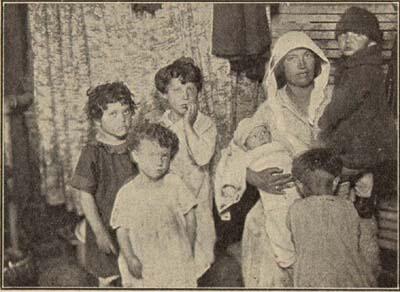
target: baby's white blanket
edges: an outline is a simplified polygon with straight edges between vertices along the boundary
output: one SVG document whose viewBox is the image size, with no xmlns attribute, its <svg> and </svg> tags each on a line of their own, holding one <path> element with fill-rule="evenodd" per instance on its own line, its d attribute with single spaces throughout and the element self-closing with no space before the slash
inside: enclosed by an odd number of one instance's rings
<svg viewBox="0 0 400 292">
<path fill-rule="evenodd" d="M 246 187 L 246 169 L 249 168 L 254 171 L 260 171 L 272 167 L 278 167 L 284 170 L 284 173 L 290 173 L 292 159 L 289 151 L 279 142 L 272 142 L 258 147 L 253 150 L 245 151 L 234 143 L 232 141 L 229 146 L 222 151 L 221 158 L 217 166 L 215 180 L 215 201 L 218 212 L 222 217 L 229 207 L 240 201 Z M 260 191 L 264 207 L 268 209 L 273 208 L 288 200 L 292 200 L 293 196 L 298 197 L 297 193 L 294 188 L 285 189 L 286 195 L 278 195 L 270 194 Z M 232 196 L 224 195 L 222 190 L 226 186 L 231 186 L 236 190 Z"/>
</svg>

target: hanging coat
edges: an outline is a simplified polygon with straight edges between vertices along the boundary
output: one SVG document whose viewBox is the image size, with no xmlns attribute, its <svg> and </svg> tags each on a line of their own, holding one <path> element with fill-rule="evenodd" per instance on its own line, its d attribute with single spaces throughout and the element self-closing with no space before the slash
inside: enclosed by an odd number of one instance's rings
<svg viewBox="0 0 400 292">
<path fill-rule="evenodd" d="M 268 22 L 265 5 L 261 4 L 214 4 L 213 19 L 212 54 L 218 57 L 227 58 L 231 64 L 231 70 L 238 72 L 245 71 L 248 78 L 257 80 L 261 80 L 264 73 L 264 65 L 268 58 L 269 49 L 271 41 L 269 33 Z"/>
</svg>

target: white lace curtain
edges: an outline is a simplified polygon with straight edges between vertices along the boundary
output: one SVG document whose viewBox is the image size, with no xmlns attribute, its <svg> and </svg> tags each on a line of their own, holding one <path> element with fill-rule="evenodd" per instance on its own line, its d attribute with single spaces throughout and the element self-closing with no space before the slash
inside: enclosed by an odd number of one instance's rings
<svg viewBox="0 0 400 292">
<path fill-rule="evenodd" d="M 79 155 L 81 146 L 86 142 L 89 125 L 83 112 L 87 88 L 104 82 L 119 80 L 125 82 L 134 94 L 137 102 L 152 100 L 155 95 L 154 76 L 158 69 L 177 58 L 183 56 L 192 57 L 204 73 L 205 85 L 200 97 L 200 109 L 216 121 L 220 135 L 219 146 L 225 145 L 230 138 L 236 125 L 232 122 L 252 114 L 263 97 L 258 83 L 252 82 L 243 77 L 230 74 L 229 64 L 226 60 L 217 58 L 211 55 L 212 3 L 164 3 L 154 16 L 146 13 L 137 15 L 132 11 L 129 3 L 83 4 L 38 4 L 29 4 L 29 24 L 32 43 L 35 102 L 28 114 L 31 140 L 40 161 L 41 192 L 50 204 L 67 203 L 67 208 L 72 209 L 71 192 L 67 186 Z"/>
</svg>

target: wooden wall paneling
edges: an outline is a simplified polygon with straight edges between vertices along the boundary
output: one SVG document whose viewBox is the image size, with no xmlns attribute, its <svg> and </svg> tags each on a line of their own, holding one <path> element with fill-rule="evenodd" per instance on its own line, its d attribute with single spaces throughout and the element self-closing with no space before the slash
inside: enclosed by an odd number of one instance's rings
<svg viewBox="0 0 400 292">
<path fill-rule="evenodd" d="M 389 62 L 391 55 L 391 50 L 395 40 L 398 26 L 398 7 L 391 3 L 360 4 L 356 3 L 348 4 L 332 4 L 320 3 L 306 4 L 292 3 L 286 4 L 279 5 L 279 13 L 272 16 L 271 23 L 271 28 L 272 44 L 284 33 L 292 30 L 303 31 L 309 35 L 323 50 L 332 63 L 332 69 L 330 83 L 334 80 L 333 74 L 335 70 L 335 62 L 341 55 L 338 49 L 338 45 L 335 36 L 335 27 L 342 13 L 351 6 L 358 6 L 366 9 L 374 13 L 377 17 L 380 24 L 380 28 L 383 32 L 383 42 L 382 46 L 385 63 Z M 388 65 L 384 65 L 385 73 Z"/>
<path fill-rule="evenodd" d="M 281 4 L 279 12 L 282 13 L 291 13 L 294 11 L 298 12 L 305 14 L 341 14 L 348 8 L 352 6 L 356 6 L 364 8 L 376 14 L 394 14 L 398 11 L 396 11 L 394 3 L 387 2 L 385 3 L 368 3 L 370 4 L 363 3 L 341 4 L 312 3 L 312 5 L 308 4 L 298 3 L 293 3 Z"/>
</svg>

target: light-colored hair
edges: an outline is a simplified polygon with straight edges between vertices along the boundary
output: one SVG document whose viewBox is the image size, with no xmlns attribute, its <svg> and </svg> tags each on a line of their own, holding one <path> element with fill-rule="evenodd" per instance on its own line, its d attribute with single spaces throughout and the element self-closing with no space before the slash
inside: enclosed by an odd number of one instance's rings
<svg viewBox="0 0 400 292">
<path fill-rule="evenodd" d="M 141 142 L 146 139 L 157 142 L 161 147 L 165 148 L 169 148 L 171 151 L 171 159 L 173 159 L 179 149 L 179 140 L 175 133 L 159 124 L 154 123 L 150 123 L 146 121 L 138 124 L 127 136 L 126 143 L 127 147 L 130 151 L 137 150 Z"/>
</svg>

